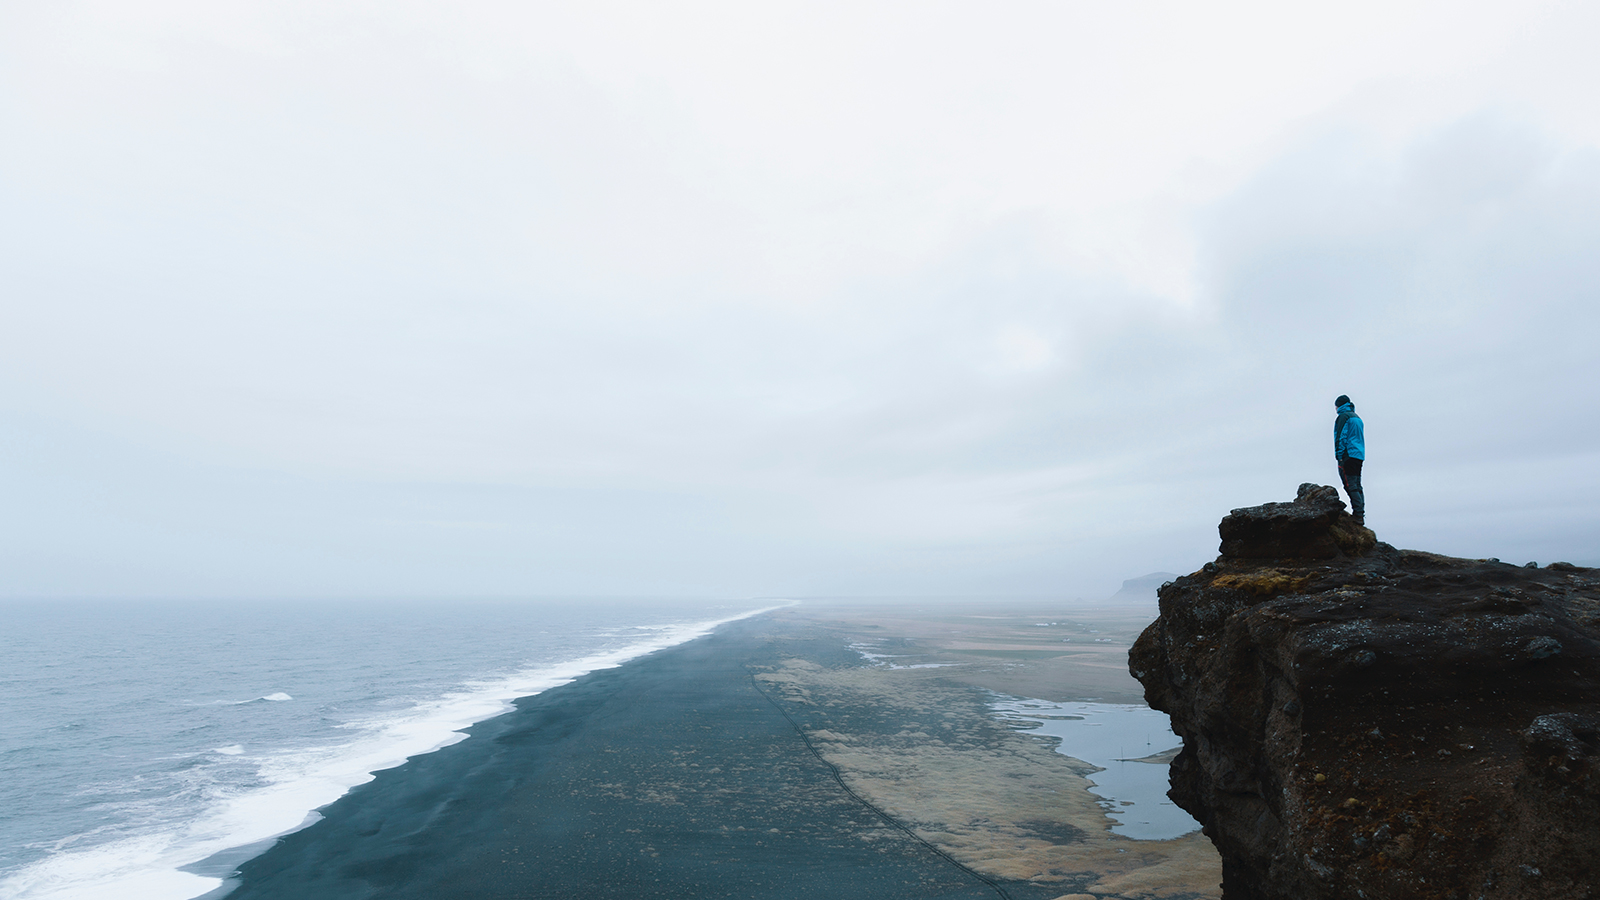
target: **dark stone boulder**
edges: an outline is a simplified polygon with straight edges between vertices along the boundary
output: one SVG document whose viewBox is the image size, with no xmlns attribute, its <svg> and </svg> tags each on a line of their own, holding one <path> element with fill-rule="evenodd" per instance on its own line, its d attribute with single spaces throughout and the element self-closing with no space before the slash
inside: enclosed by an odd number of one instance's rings
<svg viewBox="0 0 1600 900">
<path fill-rule="evenodd" d="M 1447 557 L 1362 540 L 1332 489 L 1304 484 L 1295 501 L 1236 510 L 1222 521 L 1223 556 L 1159 590 L 1160 615 L 1130 652 L 1130 670 L 1144 685 L 1150 706 L 1168 712 L 1185 746 L 1171 767 L 1172 799 L 1198 819 L 1222 856 L 1227 900 L 1446 900 L 1571 900 L 1600 897 L 1600 571 L 1559 563 L 1540 568 Z"/>
<path fill-rule="evenodd" d="M 1236 559 L 1269 559 L 1273 558 L 1326 559 L 1342 556 L 1358 556 L 1376 546 L 1376 536 L 1372 531 L 1357 524 L 1334 487 L 1303 483 L 1293 502 L 1271 502 L 1257 506 L 1233 510 L 1219 525 L 1222 557 Z"/>
</svg>

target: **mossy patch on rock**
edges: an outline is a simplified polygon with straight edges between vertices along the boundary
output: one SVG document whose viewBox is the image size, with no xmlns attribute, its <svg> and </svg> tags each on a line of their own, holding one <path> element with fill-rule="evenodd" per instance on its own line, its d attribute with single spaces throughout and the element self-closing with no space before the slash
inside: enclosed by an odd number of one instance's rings
<svg viewBox="0 0 1600 900">
<path fill-rule="evenodd" d="M 1255 571 L 1236 573 L 1226 573 L 1218 576 L 1210 583 L 1215 587 L 1237 589 L 1258 597 L 1268 597 L 1304 591 L 1309 582 L 1309 576 L 1302 574 L 1295 574 L 1276 569 L 1265 569 Z"/>
<path fill-rule="evenodd" d="M 1350 516 L 1338 516 L 1330 523 L 1329 531 L 1335 543 L 1346 556 L 1360 556 L 1370 551 L 1376 546 L 1377 538 L 1374 531 L 1359 524 Z"/>
</svg>

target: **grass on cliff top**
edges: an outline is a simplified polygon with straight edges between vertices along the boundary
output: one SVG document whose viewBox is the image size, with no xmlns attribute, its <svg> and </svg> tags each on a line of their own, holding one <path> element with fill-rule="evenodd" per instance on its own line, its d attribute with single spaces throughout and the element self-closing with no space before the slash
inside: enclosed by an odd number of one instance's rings
<svg viewBox="0 0 1600 900">
<path fill-rule="evenodd" d="M 1275 596 L 1303 591 L 1309 584 L 1309 576 L 1292 574 L 1276 569 L 1267 569 L 1262 571 L 1243 573 L 1228 573 L 1218 576 L 1210 582 L 1212 586 L 1235 589 L 1260 597 Z"/>
</svg>

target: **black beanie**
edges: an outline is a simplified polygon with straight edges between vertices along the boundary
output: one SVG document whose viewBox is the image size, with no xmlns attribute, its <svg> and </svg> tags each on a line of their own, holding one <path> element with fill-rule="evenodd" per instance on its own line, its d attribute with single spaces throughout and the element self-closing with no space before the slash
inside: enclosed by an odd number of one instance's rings
<svg viewBox="0 0 1600 900">
<path fill-rule="evenodd" d="M 1335 401 L 1334 400 L 1336 408 L 1352 402 L 1347 395 L 1341 394 Z"/>
</svg>

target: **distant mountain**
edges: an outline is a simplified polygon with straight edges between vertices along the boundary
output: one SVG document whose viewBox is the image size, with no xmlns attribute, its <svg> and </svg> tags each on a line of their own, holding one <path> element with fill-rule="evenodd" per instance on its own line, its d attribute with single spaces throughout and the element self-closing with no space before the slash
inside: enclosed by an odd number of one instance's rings
<svg viewBox="0 0 1600 900">
<path fill-rule="evenodd" d="M 1164 572 L 1155 572 L 1136 578 L 1125 580 L 1120 590 L 1109 599 L 1113 601 L 1154 601 L 1159 587 L 1166 582 L 1176 579 L 1180 575 Z"/>
</svg>

